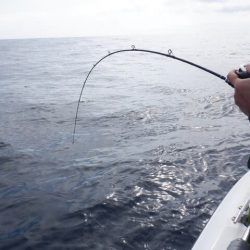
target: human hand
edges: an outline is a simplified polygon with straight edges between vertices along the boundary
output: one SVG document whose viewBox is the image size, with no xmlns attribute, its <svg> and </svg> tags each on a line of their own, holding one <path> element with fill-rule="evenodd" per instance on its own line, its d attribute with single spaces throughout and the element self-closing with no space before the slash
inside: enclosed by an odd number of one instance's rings
<svg viewBox="0 0 250 250">
<path fill-rule="evenodd" d="M 235 89 L 234 100 L 235 98 L 235 103 L 238 107 L 239 105 L 240 110 L 249 117 L 250 115 L 250 78 L 242 79 L 241 80 L 235 72 L 235 70 L 233 70 L 229 72 L 227 78 L 233 85 Z M 245 66 L 248 72 L 250 72 L 250 64 L 245 65 Z"/>
</svg>

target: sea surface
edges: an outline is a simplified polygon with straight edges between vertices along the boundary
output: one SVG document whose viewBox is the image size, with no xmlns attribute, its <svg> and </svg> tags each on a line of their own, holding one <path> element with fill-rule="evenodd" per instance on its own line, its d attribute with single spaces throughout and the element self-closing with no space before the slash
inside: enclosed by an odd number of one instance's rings
<svg viewBox="0 0 250 250">
<path fill-rule="evenodd" d="M 104 60 L 94 69 L 84 90 L 80 105 L 74 145 L 72 139 L 76 107 L 83 81 L 93 64 L 103 56 L 118 49 L 127 49 L 134 45 L 138 48 L 166 52 L 171 48 L 175 55 L 202 65 L 224 75 L 231 69 L 249 61 L 249 38 L 246 34 L 239 39 L 233 38 L 231 33 L 217 33 L 212 36 L 206 33 L 186 34 L 172 34 L 168 36 L 63 38 L 39 39 L 0 40 L 0 228 L 0 249 L 103 249 L 113 250 L 117 249 L 180 250 L 190 249 L 220 202 L 233 185 L 246 173 L 250 142 L 249 122 L 233 103 L 233 89 L 220 79 L 184 63 L 155 55 L 136 52 L 117 54 Z"/>
</svg>

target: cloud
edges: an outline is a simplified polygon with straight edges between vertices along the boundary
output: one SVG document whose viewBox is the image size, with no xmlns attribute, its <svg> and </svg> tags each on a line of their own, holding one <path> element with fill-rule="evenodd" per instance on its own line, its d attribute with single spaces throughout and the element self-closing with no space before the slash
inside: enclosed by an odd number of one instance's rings
<svg viewBox="0 0 250 250">
<path fill-rule="evenodd" d="M 200 2 L 213 3 L 219 3 L 217 4 L 225 2 L 225 0 L 194 0 Z"/>
<path fill-rule="evenodd" d="M 240 6 L 224 6 L 218 9 L 219 12 L 230 13 L 248 12 L 250 12 L 250 5 L 245 5 L 247 6 L 238 5 Z"/>
<path fill-rule="evenodd" d="M 4 37 L 24 37 L 57 36 L 73 36 L 94 35 L 145 34 L 162 33 L 177 29 L 184 30 L 198 29 L 207 25 L 218 25 L 227 27 L 232 24 L 237 20 L 237 25 L 247 23 L 249 18 L 248 13 L 250 6 L 249 0 L 184 0 L 180 1 L 172 0 L 159 0 L 155 1 L 149 0 L 83 0 L 45 0 L 41 1 L 27 0 L 0 0 L 0 39 Z"/>
</svg>

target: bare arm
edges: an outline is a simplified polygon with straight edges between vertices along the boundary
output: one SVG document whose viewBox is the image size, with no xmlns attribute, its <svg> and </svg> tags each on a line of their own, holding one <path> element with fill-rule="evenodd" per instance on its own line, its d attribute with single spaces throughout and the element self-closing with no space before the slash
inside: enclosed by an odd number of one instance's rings
<svg viewBox="0 0 250 250">
<path fill-rule="evenodd" d="M 227 76 L 228 80 L 234 85 L 235 89 L 234 97 L 235 103 L 238 107 L 239 105 L 240 110 L 249 117 L 250 115 L 250 78 L 242 79 L 239 78 L 235 72 L 235 70 L 233 70 L 229 72 Z M 250 73 L 250 65 L 247 65 L 247 69 Z"/>
<path fill-rule="evenodd" d="M 233 84 L 235 88 L 235 92 L 234 97 L 236 105 L 239 106 L 240 110 L 249 117 L 250 115 L 250 78 L 242 79 L 239 78 L 235 72 L 235 70 L 233 70 L 229 72 L 227 77 L 229 81 Z M 249 63 L 246 67 L 248 72 L 250 72 L 250 65 Z"/>
</svg>

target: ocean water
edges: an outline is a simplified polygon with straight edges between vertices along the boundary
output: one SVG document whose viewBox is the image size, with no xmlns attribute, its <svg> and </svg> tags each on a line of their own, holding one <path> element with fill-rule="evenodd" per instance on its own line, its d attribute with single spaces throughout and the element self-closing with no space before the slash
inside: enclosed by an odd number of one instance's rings
<svg viewBox="0 0 250 250">
<path fill-rule="evenodd" d="M 129 48 L 132 44 L 139 48 L 167 52 L 170 47 L 175 55 L 197 63 L 225 75 L 230 69 L 248 61 L 250 52 L 248 35 L 237 40 L 219 33 L 212 37 L 204 34 L 178 34 L 161 37 L 104 37 L 0 40 L 0 115 L 1 119 L 0 138 L 0 249 L 146 249 L 150 250 L 169 249 L 190 249 L 220 202 L 232 186 L 247 170 L 246 163 L 249 156 L 249 124 L 245 116 L 239 112 L 233 101 L 233 89 L 219 79 L 200 70 L 176 61 L 155 55 L 139 53 L 122 53 L 106 59 L 92 73 L 84 91 L 80 106 L 76 135 L 76 142 L 72 145 L 72 135 L 77 102 L 83 81 L 88 71 L 95 62 L 110 51 Z"/>
</svg>

